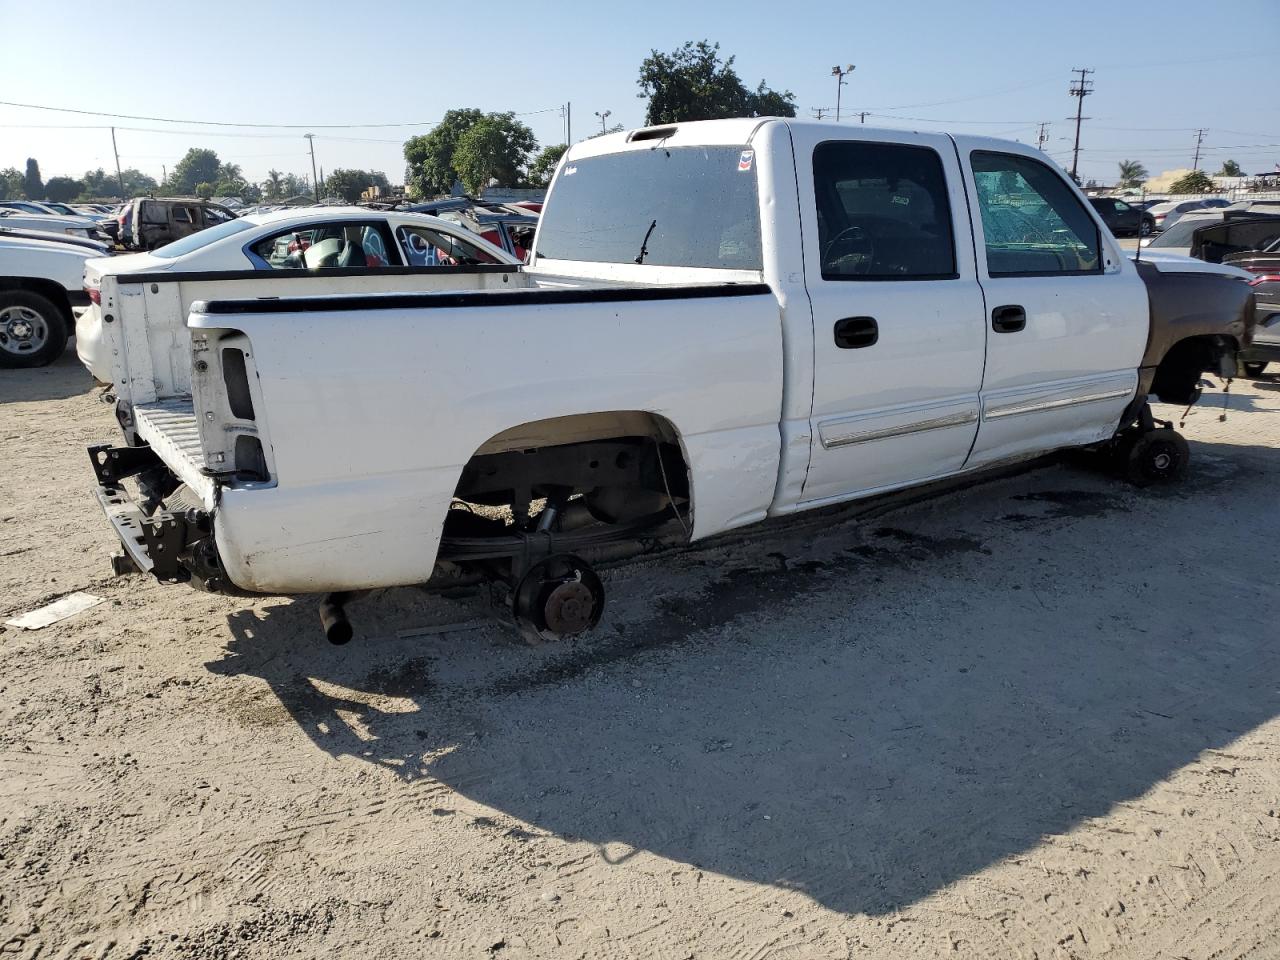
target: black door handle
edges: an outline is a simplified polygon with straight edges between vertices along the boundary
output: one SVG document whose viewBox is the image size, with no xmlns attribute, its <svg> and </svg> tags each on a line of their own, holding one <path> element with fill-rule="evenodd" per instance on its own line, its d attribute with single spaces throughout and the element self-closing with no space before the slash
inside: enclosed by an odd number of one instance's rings
<svg viewBox="0 0 1280 960">
<path fill-rule="evenodd" d="M 878 337 L 878 326 L 875 318 L 862 316 L 845 318 L 837 321 L 834 326 L 834 341 L 837 347 L 844 349 L 850 349 L 866 347 L 876 344 Z"/>
<path fill-rule="evenodd" d="M 1026 324 L 1026 314 L 1023 307 L 1016 305 L 1006 305 L 995 308 L 992 312 L 992 328 L 995 332 L 1006 333 L 1017 332 L 1023 330 Z"/>
</svg>

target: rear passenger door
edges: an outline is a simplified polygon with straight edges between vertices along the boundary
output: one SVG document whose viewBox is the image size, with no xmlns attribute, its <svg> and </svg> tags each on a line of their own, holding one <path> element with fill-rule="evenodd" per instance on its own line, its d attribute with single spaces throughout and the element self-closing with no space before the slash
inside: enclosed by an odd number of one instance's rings
<svg viewBox="0 0 1280 960">
<path fill-rule="evenodd" d="M 974 138 L 956 138 L 973 206 L 980 278 L 985 295 L 988 344 L 981 394 L 982 423 L 968 464 L 969 468 L 1026 457 L 1057 448 L 1091 443 L 1110 437 L 1135 390 L 1149 328 L 1146 290 L 1132 263 L 1123 254 L 1074 185 L 1032 149 Z"/>
<path fill-rule="evenodd" d="M 985 341 L 982 295 L 977 280 L 961 175 L 951 140 L 941 135 L 866 132 L 840 128 L 795 127 L 792 135 L 801 176 L 799 187 L 806 288 L 811 302 L 814 327 L 814 373 L 810 464 L 802 494 L 803 502 L 840 500 L 954 473 L 962 468 L 976 433 Z"/>
</svg>

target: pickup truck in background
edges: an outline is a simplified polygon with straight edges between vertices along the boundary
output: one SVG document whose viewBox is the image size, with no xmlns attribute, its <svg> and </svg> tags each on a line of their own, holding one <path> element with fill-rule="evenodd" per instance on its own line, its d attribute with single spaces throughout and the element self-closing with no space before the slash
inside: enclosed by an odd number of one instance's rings
<svg viewBox="0 0 1280 960">
<path fill-rule="evenodd" d="M 88 241 L 58 234 L 33 231 L 6 232 L 0 229 L 0 368 L 47 366 L 64 353 L 74 322 L 73 308 L 87 305 L 89 300 L 81 287 L 85 261 L 101 255 L 101 247 Z"/>
<path fill-rule="evenodd" d="M 598 621 L 605 597 L 591 564 L 789 514 L 1084 446 L 1112 451 L 1138 483 L 1175 478 L 1187 467 L 1187 444 L 1168 424 L 1154 421 L 1146 398 L 1192 402 L 1204 370 L 1230 372 L 1254 325 L 1254 297 L 1235 269 L 1133 261 L 1122 253 L 1076 185 L 1036 149 L 1001 140 L 763 118 L 678 124 L 602 136 L 574 145 L 562 160 L 545 203 L 528 267 L 451 267 L 431 292 L 306 297 L 278 289 L 228 297 L 211 285 L 181 328 L 152 329 L 149 312 L 120 308 L 155 289 L 151 276 L 127 279 L 101 308 L 122 320 L 102 327 L 118 364 L 117 415 L 127 443 L 89 448 L 101 502 L 126 551 L 118 566 L 229 593 L 327 593 L 320 616 L 331 641 L 351 638 L 345 603 L 367 588 L 496 580 L 509 585 L 513 615 L 528 637 L 573 636 Z"/>
</svg>

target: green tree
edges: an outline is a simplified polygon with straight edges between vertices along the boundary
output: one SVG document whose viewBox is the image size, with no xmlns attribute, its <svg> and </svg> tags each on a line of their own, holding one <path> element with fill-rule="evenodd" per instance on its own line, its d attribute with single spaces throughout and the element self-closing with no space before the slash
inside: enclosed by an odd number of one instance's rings
<svg viewBox="0 0 1280 960">
<path fill-rule="evenodd" d="M 414 195 L 427 197 L 450 192 L 457 177 L 453 165 L 453 157 L 459 137 L 484 117 L 483 111 L 473 108 L 448 110 L 440 123 L 427 134 L 410 138 L 404 145 L 403 150 L 407 164 L 406 185 Z"/>
<path fill-rule="evenodd" d="M 1230 159 L 1226 159 L 1223 163 L 1218 175 L 1226 177 L 1239 177 L 1243 175 L 1242 169 L 1239 163 Z"/>
<path fill-rule="evenodd" d="M 363 191 L 375 186 L 385 193 L 390 189 L 389 181 L 384 173 L 377 171 L 337 168 L 328 173 L 325 180 L 325 190 L 328 195 L 338 197 L 349 203 L 353 203 L 359 200 Z"/>
<path fill-rule="evenodd" d="M 222 166 L 215 151 L 205 148 L 190 148 L 174 168 L 163 186 L 165 192 L 173 194 L 190 195 L 196 192 L 198 185 L 206 182 L 211 188 L 221 180 Z"/>
<path fill-rule="evenodd" d="M 77 198 L 82 190 L 82 184 L 73 178 L 62 176 L 50 178 L 45 185 L 45 198 L 51 201 L 66 203 Z"/>
<path fill-rule="evenodd" d="M 284 184 L 284 180 L 282 174 L 274 168 L 268 171 L 267 178 L 261 183 L 261 187 L 264 198 L 268 200 L 275 200 L 281 197 Z"/>
<path fill-rule="evenodd" d="M 107 172 L 102 167 L 87 172 L 81 179 L 82 188 L 79 197 L 83 200 L 91 200 L 118 197 L 120 193 L 120 178 L 124 180 L 124 199 L 156 193 L 158 187 L 157 180 L 134 168 L 123 169 L 118 177 L 115 171 Z"/>
<path fill-rule="evenodd" d="M 44 199 L 44 186 L 39 169 L 38 162 L 33 158 L 28 158 L 26 162 L 26 169 L 23 182 L 23 190 L 27 199 L 34 200 Z"/>
<path fill-rule="evenodd" d="M 1118 163 L 1119 173 L 1119 187 L 1134 187 L 1138 186 L 1147 179 L 1149 175 L 1147 170 L 1141 162 L 1132 160 L 1123 160 Z"/>
<path fill-rule="evenodd" d="M 558 164 L 569 147 L 565 144 L 557 144 L 543 148 L 528 169 L 527 180 L 531 186 L 540 187 L 548 186 Z"/>
<path fill-rule="evenodd" d="M 638 82 L 641 98 L 648 98 L 646 125 L 654 125 L 696 120 L 765 115 L 795 117 L 795 96 L 789 91 L 772 91 L 762 79 L 755 91 L 749 91 L 733 68 L 734 56 L 720 60 L 719 45 L 702 40 L 695 43 L 690 41 L 671 53 L 662 53 L 655 49 L 641 64 Z"/>
<path fill-rule="evenodd" d="M 0 199 L 7 200 L 15 200 L 22 199 L 23 189 L 23 175 L 18 169 L 11 167 L 0 170 Z"/>
<path fill-rule="evenodd" d="M 1208 192 L 1214 189 L 1213 181 L 1205 172 L 1196 170 L 1174 181 L 1169 187 L 1169 192 L 1173 194 L 1187 194 Z"/>
<path fill-rule="evenodd" d="M 197 196 L 203 199 L 209 199 L 213 197 L 215 190 L 214 185 L 206 181 L 196 185 L 193 192 Z"/>
<path fill-rule="evenodd" d="M 500 186 L 515 186 L 522 182 L 522 171 L 537 146 L 536 138 L 530 129 L 516 119 L 513 113 L 490 113 L 474 124 L 459 137 L 453 156 L 453 169 L 469 193 L 478 194 L 493 180 Z"/>
</svg>

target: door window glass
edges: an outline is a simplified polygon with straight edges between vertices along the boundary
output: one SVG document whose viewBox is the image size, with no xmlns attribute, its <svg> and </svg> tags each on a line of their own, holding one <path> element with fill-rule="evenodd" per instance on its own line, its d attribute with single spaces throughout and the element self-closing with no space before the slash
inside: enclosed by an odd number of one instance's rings
<svg viewBox="0 0 1280 960">
<path fill-rule="evenodd" d="M 915 280 L 948 279 L 957 277 L 952 223 L 945 177 L 940 157 L 932 148 L 866 142 L 826 142 L 815 149 L 813 162 L 822 277 L 829 280 Z"/>
<path fill-rule="evenodd" d="M 1100 236 L 1094 220 L 1060 175 L 1039 161 L 1016 155 L 977 151 L 970 155 L 985 238 L 988 272 L 990 276 L 1095 273 L 1101 271 Z"/>
<path fill-rule="evenodd" d="M 189 208 L 183 207 L 173 207 L 171 212 L 173 223 L 191 224 L 193 221 Z"/>
<path fill-rule="evenodd" d="M 395 265 L 391 259 L 385 225 L 344 222 L 333 222 L 299 226 L 273 234 L 250 245 L 248 251 L 258 269 L 376 269 Z"/>
<path fill-rule="evenodd" d="M 406 261 L 410 266 L 460 266 L 496 263 L 500 262 L 496 257 L 474 244 L 446 232 L 427 227 L 411 226 L 401 226 L 398 231 L 401 248 L 404 253 Z"/>
</svg>

